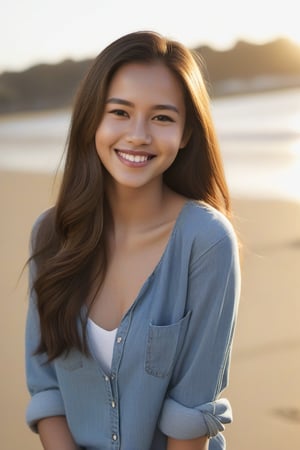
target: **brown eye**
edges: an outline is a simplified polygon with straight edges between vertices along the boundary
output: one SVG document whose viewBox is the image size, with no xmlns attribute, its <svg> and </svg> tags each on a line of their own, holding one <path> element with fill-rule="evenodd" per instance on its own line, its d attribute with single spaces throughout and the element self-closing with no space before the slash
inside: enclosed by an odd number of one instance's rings
<svg viewBox="0 0 300 450">
<path fill-rule="evenodd" d="M 171 117 L 166 115 L 161 114 L 156 116 L 155 115 L 154 120 L 164 122 L 174 122 L 174 121 Z"/>
<path fill-rule="evenodd" d="M 120 117 L 128 117 L 128 113 L 125 111 L 121 109 L 116 109 L 109 111 L 110 114 Z"/>
</svg>

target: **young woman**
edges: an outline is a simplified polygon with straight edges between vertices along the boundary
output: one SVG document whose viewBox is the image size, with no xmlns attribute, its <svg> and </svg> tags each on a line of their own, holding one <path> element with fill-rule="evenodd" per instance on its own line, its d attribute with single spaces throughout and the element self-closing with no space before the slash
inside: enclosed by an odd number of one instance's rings
<svg viewBox="0 0 300 450">
<path fill-rule="evenodd" d="M 152 32 L 136 32 L 122 37 L 111 44 L 98 56 L 82 84 L 73 111 L 63 178 L 56 205 L 39 216 L 33 228 L 30 264 L 31 295 L 27 321 L 26 342 L 27 380 L 31 398 L 27 411 L 27 423 L 38 432 L 45 450 L 72 450 L 80 448 L 88 450 L 217 450 L 226 448 L 222 432 L 231 419 L 230 403 L 218 397 L 227 384 L 232 341 L 239 295 L 239 264 L 237 242 L 230 220 L 230 201 L 215 133 L 209 109 L 209 100 L 198 64 L 190 51 L 180 44 Z"/>
</svg>

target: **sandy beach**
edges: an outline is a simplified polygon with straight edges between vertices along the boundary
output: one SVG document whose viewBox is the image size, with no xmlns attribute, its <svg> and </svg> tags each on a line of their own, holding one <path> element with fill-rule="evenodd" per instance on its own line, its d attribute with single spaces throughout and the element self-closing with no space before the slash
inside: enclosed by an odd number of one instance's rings
<svg viewBox="0 0 300 450">
<path fill-rule="evenodd" d="M 300 204 L 285 201 L 248 199 L 239 198 L 233 202 L 236 225 L 242 242 L 242 270 L 243 282 L 238 324 L 236 330 L 230 381 L 230 385 L 224 394 L 231 401 L 234 414 L 234 423 L 226 428 L 227 450 L 279 450 L 300 448 L 300 395 L 299 384 L 300 362 L 299 354 L 300 348 L 299 320 L 300 314 L 299 290 L 300 286 L 299 268 L 300 264 Z M 26 427 L 24 417 L 28 396 L 25 384 L 24 367 L 24 328 L 27 305 L 27 271 L 19 278 L 28 254 L 28 240 L 32 223 L 39 214 L 53 203 L 56 190 L 53 186 L 53 175 L 1 172 L 0 176 L 1 216 L 1 289 L 2 293 L 1 336 L 2 374 L 1 395 L 2 405 L 1 434 L 1 448 L 8 450 L 36 450 L 41 448 L 38 438 Z"/>
</svg>

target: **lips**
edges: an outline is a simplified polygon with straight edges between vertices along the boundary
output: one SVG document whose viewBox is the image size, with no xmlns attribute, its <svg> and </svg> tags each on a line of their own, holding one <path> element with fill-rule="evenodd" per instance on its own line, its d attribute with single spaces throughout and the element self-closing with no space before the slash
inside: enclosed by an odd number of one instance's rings
<svg viewBox="0 0 300 450">
<path fill-rule="evenodd" d="M 144 152 L 137 152 L 116 150 L 116 152 L 119 158 L 120 159 L 126 162 L 133 164 L 142 165 L 146 163 L 150 160 L 154 158 L 154 155 Z"/>
</svg>

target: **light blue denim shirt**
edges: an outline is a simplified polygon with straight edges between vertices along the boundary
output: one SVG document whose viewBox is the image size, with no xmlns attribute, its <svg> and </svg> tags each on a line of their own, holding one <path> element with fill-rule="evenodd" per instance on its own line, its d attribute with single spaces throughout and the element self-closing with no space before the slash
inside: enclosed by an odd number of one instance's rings
<svg viewBox="0 0 300 450">
<path fill-rule="evenodd" d="M 180 212 L 161 260 L 144 284 L 133 304 L 122 319 L 116 336 L 110 373 L 105 373 L 93 356 L 87 357 L 74 348 L 67 356 L 59 357 L 51 363 L 46 363 L 45 355 L 32 356 L 39 339 L 39 321 L 35 303 L 35 292 L 31 295 L 26 326 L 26 366 L 28 386 L 31 396 L 26 415 L 28 425 L 35 431 L 38 419 L 58 415 L 65 415 L 74 438 L 78 445 L 87 450 L 166 450 L 167 435 L 177 439 L 190 439 L 205 435 L 210 435 L 209 450 L 225 450 L 225 441 L 222 432 L 225 424 L 232 421 L 230 403 L 225 399 L 219 398 L 221 392 L 227 385 L 232 342 L 240 291 L 240 273 L 237 240 L 231 225 L 223 215 L 214 209 L 194 201 L 188 201 Z M 35 268 L 33 262 L 30 268 L 31 284 L 35 274 Z M 36 231 L 41 218 L 35 224 Z"/>
</svg>

